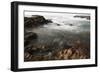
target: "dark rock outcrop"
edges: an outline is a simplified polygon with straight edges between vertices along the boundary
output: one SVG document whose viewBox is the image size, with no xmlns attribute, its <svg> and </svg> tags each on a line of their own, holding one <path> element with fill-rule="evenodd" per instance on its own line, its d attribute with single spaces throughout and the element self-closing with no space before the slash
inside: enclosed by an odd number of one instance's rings
<svg viewBox="0 0 100 73">
<path fill-rule="evenodd" d="M 73 17 L 78 18 L 87 18 L 85 19 L 90 20 L 90 16 L 86 16 L 80 15 L 76 15 Z"/>
<path fill-rule="evenodd" d="M 30 44 L 31 40 L 32 42 L 33 40 L 38 38 L 37 34 L 33 32 L 27 32 L 29 33 L 25 33 L 24 36 L 24 45 L 25 47 Z"/>
<path fill-rule="evenodd" d="M 33 32 L 29 32 L 24 35 L 24 39 L 29 40 L 29 41 L 33 39 L 37 39 L 37 34 Z"/>
<path fill-rule="evenodd" d="M 35 27 L 49 23 L 53 22 L 52 21 L 48 19 L 47 21 L 43 16 L 38 15 L 34 15 L 31 17 L 24 17 L 24 27 L 29 28 Z"/>
</svg>

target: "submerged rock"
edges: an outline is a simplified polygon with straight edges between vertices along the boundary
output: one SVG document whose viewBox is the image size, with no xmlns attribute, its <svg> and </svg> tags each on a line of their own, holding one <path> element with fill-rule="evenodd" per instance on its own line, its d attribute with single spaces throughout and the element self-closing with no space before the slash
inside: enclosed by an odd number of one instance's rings
<svg viewBox="0 0 100 73">
<path fill-rule="evenodd" d="M 73 26 L 73 24 L 68 24 L 71 26 Z"/>
<path fill-rule="evenodd" d="M 24 39 L 27 40 L 37 39 L 37 37 L 38 37 L 36 33 L 32 32 L 29 32 L 24 35 Z"/>
</svg>

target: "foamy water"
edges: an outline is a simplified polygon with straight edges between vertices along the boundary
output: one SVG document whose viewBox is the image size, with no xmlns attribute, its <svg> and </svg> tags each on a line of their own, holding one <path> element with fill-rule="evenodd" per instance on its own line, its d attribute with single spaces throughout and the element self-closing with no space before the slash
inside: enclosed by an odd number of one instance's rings
<svg viewBox="0 0 100 73">
<path fill-rule="evenodd" d="M 77 18 L 72 17 L 68 18 L 64 17 L 53 17 L 55 18 L 51 17 L 51 19 L 53 22 L 54 23 L 49 23 L 44 25 L 43 27 L 45 28 L 52 29 L 62 30 L 74 32 L 79 32 L 90 31 L 90 21 L 85 19 Z"/>
</svg>

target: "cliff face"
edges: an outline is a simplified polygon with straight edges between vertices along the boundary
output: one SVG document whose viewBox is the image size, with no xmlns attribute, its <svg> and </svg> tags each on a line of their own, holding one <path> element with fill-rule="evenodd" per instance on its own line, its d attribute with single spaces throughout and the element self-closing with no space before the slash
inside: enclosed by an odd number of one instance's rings
<svg viewBox="0 0 100 73">
<path fill-rule="evenodd" d="M 47 23 L 53 22 L 49 20 L 46 20 L 43 16 L 37 15 L 35 15 L 31 17 L 24 17 L 24 27 L 29 28 L 35 27 L 46 24 Z"/>
</svg>

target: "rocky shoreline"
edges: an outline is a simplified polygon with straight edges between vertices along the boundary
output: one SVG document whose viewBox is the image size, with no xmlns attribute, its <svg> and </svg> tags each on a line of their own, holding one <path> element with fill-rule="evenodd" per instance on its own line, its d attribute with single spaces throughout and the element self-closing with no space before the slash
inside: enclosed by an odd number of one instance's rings
<svg viewBox="0 0 100 73">
<path fill-rule="evenodd" d="M 80 59 L 86 59 L 90 58 L 90 49 L 89 49 L 90 47 L 82 43 L 81 40 L 78 39 L 72 43 L 75 45 L 68 45 L 68 43 L 64 43 L 63 45 L 59 47 L 60 46 L 57 46 L 59 42 L 56 43 L 54 39 L 54 41 L 52 41 L 51 45 L 50 42 L 48 46 L 48 44 L 38 44 L 36 43 L 38 40 L 40 36 L 35 32 L 34 31 L 30 31 L 33 29 L 44 25 L 44 24 L 53 23 L 51 20 L 45 19 L 43 16 L 35 15 L 31 17 L 24 17 L 24 60 L 25 62 L 30 61 L 40 61 L 55 60 L 65 60 Z M 62 44 L 61 41 L 60 44 Z"/>
</svg>

